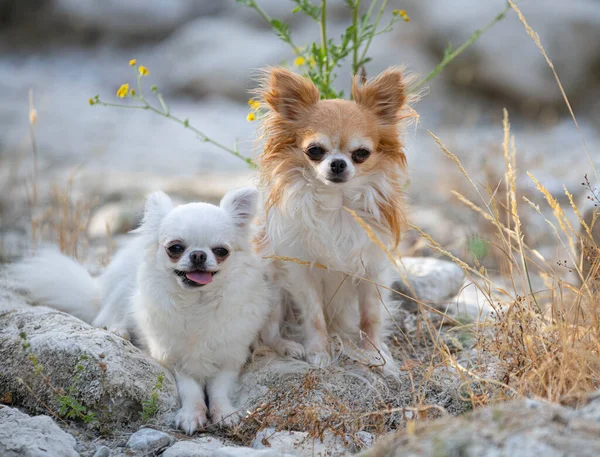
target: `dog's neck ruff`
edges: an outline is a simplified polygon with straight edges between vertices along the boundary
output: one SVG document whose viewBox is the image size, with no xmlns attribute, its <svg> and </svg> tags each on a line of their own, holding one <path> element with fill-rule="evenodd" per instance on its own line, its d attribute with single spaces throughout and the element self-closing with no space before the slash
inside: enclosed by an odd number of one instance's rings
<svg viewBox="0 0 600 457">
<path fill-rule="evenodd" d="M 391 244 L 391 232 L 379 207 L 394 190 L 385 175 L 375 173 L 367 177 L 355 177 L 352 182 L 341 185 L 328 185 L 315 179 L 311 180 L 301 174 L 292 182 L 287 185 L 279 201 L 268 211 L 267 235 L 275 255 L 283 255 L 302 256 L 301 260 L 321 263 L 332 269 L 362 271 L 365 251 L 379 250 L 369 238 L 365 230 L 345 208 L 353 210 L 373 231 L 384 244 Z"/>
</svg>

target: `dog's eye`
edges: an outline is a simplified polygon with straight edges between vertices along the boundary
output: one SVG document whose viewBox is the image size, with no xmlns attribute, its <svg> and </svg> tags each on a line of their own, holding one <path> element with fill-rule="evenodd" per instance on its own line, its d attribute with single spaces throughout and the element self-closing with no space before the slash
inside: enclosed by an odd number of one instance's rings
<svg viewBox="0 0 600 457">
<path fill-rule="evenodd" d="M 218 248 L 214 248 L 213 251 L 214 255 L 218 258 L 224 258 L 229 255 L 229 250 L 223 247 L 216 247 Z"/>
<path fill-rule="evenodd" d="M 310 160 L 317 161 L 321 160 L 324 156 L 325 152 L 324 148 L 321 147 L 316 145 L 312 145 L 305 150 L 305 154 L 307 155 Z"/>
<path fill-rule="evenodd" d="M 368 150 L 363 148 L 355 150 L 352 154 L 352 160 L 356 163 L 362 163 L 368 159 L 371 154 L 372 153 Z"/>
<path fill-rule="evenodd" d="M 185 251 L 185 247 L 183 245 L 179 244 L 176 243 L 167 247 L 167 250 L 170 256 L 179 256 Z"/>
</svg>

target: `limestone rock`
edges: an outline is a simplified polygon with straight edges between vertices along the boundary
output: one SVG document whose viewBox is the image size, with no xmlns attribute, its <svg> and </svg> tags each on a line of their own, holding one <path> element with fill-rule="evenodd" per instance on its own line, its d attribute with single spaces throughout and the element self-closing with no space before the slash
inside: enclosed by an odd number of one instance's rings
<svg viewBox="0 0 600 457">
<path fill-rule="evenodd" d="M 43 415 L 33 417 L 23 413 L 16 409 L 0 405 L 0 456 L 5 457 L 50 457 L 54 456 L 69 457 L 78 457 L 79 453 L 74 450 L 76 442 L 73 436 L 61 430 L 51 417 Z"/>
<path fill-rule="evenodd" d="M 257 434 L 252 443 L 252 447 L 256 449 L 270 449 L 282 453 L 291 453 L 301 457 L 311 457 L 315 455 L 330 456 L 332 457 L 344 455 L 346 448 L 340 441 L 328 436 L 322 441 L 318 439 L 312 439 L 307 432 L 276 431 L 274 428 L 267 428 L 262 430 Z"/>
<path fill-rule="evenodd" d="M 457 294 L 463 283 L 465 276 L 461 268 L 452 262 L 429 257 L 404 257 L 398 261 L 398 267 L 408 283 L 407 285 L 398 272 L 394 271 L 394 279 L 391 284 L 391 288 L 409 297 L 415 298 L 429 304 L 440 305 L 447 299 Z M 402 302 L 404 307 L 408 309 L 416 309 L 417 303 L 409 298 L 392 293 L 391 299 Z"/>
<path fill-rule="evenodd" d="M 41 409 L 41 401 L 59 410 L 59 397 L 65 395 L 77 401 L 100 420 L 106 420 L 114 423 L 139 421 L 142 402 L 150 400 L 155 385 L 160 374 L 164 376 L 162 391 L 158 391 L 158 414 L 174 410 L 178 405 L 177 389 L 171 374 L 152 359 L 128 342 L 104 330 L 95 328 L 69 315 L 43 307 L 33 307 L 10 311 L 0 312 L 0 396 L 10 394 L 22 405 L 31 409 Z"/>
<path fill-rule="evenodd" d="M 516 457 L 529 457 L 537 455 L 547 457 L 562 457 L 566 456 L 589 457 L 600 455 L 600 423 L 585 417 L 584 410 L 575 411 L 561 406 L 527 400 L 519 400 L 502 404 L 489 406 L 457 418 L 451 418 L 420 424 L 412 435 L 403 432 L 382 441 L 371 449 L 360 454 L 360 457 L 407 457 L 430 456 L 493 457 L 501 455 Z M 597 403 L 597 397 L 592 404 Z"/>
<path fill-rule="evenodd" d="M 485 33 L 461 58 L 460 73 L 455 76 L 476 86 L 525 99 L 546 102 L 562 102 L 562 97 L 551 72 L 540 52 L 513 10 L 510 10 L 505 18 Z M 594 73 L 590 66 L 600 58 L 599 48 L 586 44 L 600 41 L 600 6 L 597 2 L 588 0 L 575 0 L 567 3 L 560 0 L 550 0 L 543 3 L 525 3 L 518 5 L 532 27 L 539 35 L 547 53 L 553 61 L 566 91 L 572 97 L 587 89 L 589 79 Z M 491 21 L 507 4 L 502 0 L 494 0 L 483 2 L 434 0 L 426 2 L 416 2 L 412 7 L 413 20 L 420 22 L 428 32 L 426 40 L 441 55 L 450 41 L 455 47 L 462 43 L 476 30 Z"/>
<path fill-rule="evenodd" d="M 213 437 L 201 437 L 193 440 L 179 441 L 167 449 L 162 455 L 164 457 L 211 457 L 216 451 L 224 446 L 222 442 L 218 439 Z"/>
<path fill-rule="evenodd" d="M 128 441 L 126 447 L 130 449 L 149 452 L 165 448 L 173 442 L 174 438 L 168 434 L 160 431 L 148 428 L 142 428 L 130 436 Z"/>
</svg>

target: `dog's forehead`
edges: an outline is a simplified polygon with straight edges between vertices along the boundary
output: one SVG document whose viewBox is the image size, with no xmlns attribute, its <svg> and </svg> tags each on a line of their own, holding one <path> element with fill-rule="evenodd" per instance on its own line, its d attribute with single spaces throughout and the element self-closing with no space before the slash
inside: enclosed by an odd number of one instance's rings
<svg viewBox="0 0 600 457">
<path fill-rule="evenodd" d="M 234 228 L 233 221 L 225 211 L 219 207 L 206 203 L 192 203 L 179 206 L 174 209 L 166 216 L 161 225 L 160 234 L 161 241 L 174 240 L 176 239 L 184 242 L 189 245 L 204 246 L 209 246 L 216 243 L 225 243 L 234 238 Z"/>
<path fill-rule="evenodd" d="M 359 147 L 367 147 L 377 142 L 377 125 L 373 116 L 357 104 L 346 100 L 322 100 L 314 107 L 307 119 L 303 142 L 312 139 L 323 144 L 326 148 L 338 148 L 346 150 Z"/>
</svg>

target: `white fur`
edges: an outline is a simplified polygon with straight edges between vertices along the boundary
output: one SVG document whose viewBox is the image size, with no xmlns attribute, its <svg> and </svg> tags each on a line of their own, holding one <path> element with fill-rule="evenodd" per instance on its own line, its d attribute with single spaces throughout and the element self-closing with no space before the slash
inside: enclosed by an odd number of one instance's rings
<svg viewBox="0 0 600 457">
<path fill-rule="evenodd" d="M 176 417 L 177 426 L 190 434 L 207 423 L 207 411 L 215 423 L 231 425 L 239 418 L 230 399 L 231 391 L 235 388 L 238 375 L 249 354 L 249 348 L 269 315 L 272 293 L 265 278 L 261 261 L 249 249 L 249 222 L 254 213 L 257 196 L 256 190 L 244 189 L 227 193 L 220 207 L 204 203 L 193 203 L 173 208 L 169 198 L 162 192 L 153 194 L 149 197 L 143 222 L 136 237 L 117 255 L 100 279 L 104 297 L 103 308 L 93 322 L 127 335 L 133 331 L 140 344 L 154 358 L 175 372 L 182 406 Z M 218 272 L 210 283 L 200 287 L 189 287 L 174 270 L 191 271 L 189 252 L 203 250 L 207 255 L 205 270 Z M 71 270 L 57 268 L 55 287 L 65 291 L 77 287 L 66 274 L 79 267 L 78 280 L 85 274 L 83 268 L 71 261 Z M 166 253 L 166 246 L 174 240 L 180 240 L 186 251 L 175 261 Z M 210 250 L 218 246 L 227 248 L 230 253 L 226 260 L 219 260 Z M 62 256 L 60 266 L 69 262 Z M 208 395 L 208 409 L 205 399 L 205 388 Z M 39 258 L 28 265 L 42 262 Z"/>
<path fill-rule="evenodd" d="M 98 280 L 91 277 L 87 271 L 73 259 L 64 255 L 56 248 L 48 248 L 40 249 L 36 256 L 27 258 L 20 262 L 9 267 L 9 274 L 23 291 L 24 289 L 36 303 L 46 305 L 73 315 L 90 324 L 95 317 L 101 306 L 101 288 Z M 67 287 L 58 287 L 62 284 L 67 284 Z"/>
<path fill-rule="evenodd" d="M 290 262 L 279 262 L 279 285 L 290 293 L 299 310 L 303 323 L 306 359 L 317 366 L 326 366 L 331 360 L 327 335 L 315 328 L 315 319 L 324 318 L 328 332 L 347 337 L 364 338 L 359 332 L 361 317 L 369 317 L 380 322 L 374 341 L 362 340 L 360 345 L 365 349 L 384 356 L 386 364 L 392 362 L 383 340 L 385 323 L 390 316 L 380 298 L 385 293 L 372 284 L 355 277 L 362 277 L 383 285 L 389 262 L 384 252 L 369 239 L 365 231 L 343 207 L 351 208 L 372 227 L 379 238 L 385 241 L 391 239 L 377 205 L 382 196 L 392 191 L 385 178 L 375 173 L 368 176 L 357 176 L 342 184 L 326 184 L 312 174 L 305 171 L 297 174 L 296 179 L 286 190 L 282 200 L 269 210 L 265 225 L 268 251 L 263 254 L 295 258 L 327 266 L 330 271 L 315 267 L 310 268 Z M 280 336 L 274 334 L 274 320 L 280 317 L 274 313 L 269 324 L 268 340 L 277 341 Z M 262 334 L 265 339 L 266 327 Z"/>
</svg>

